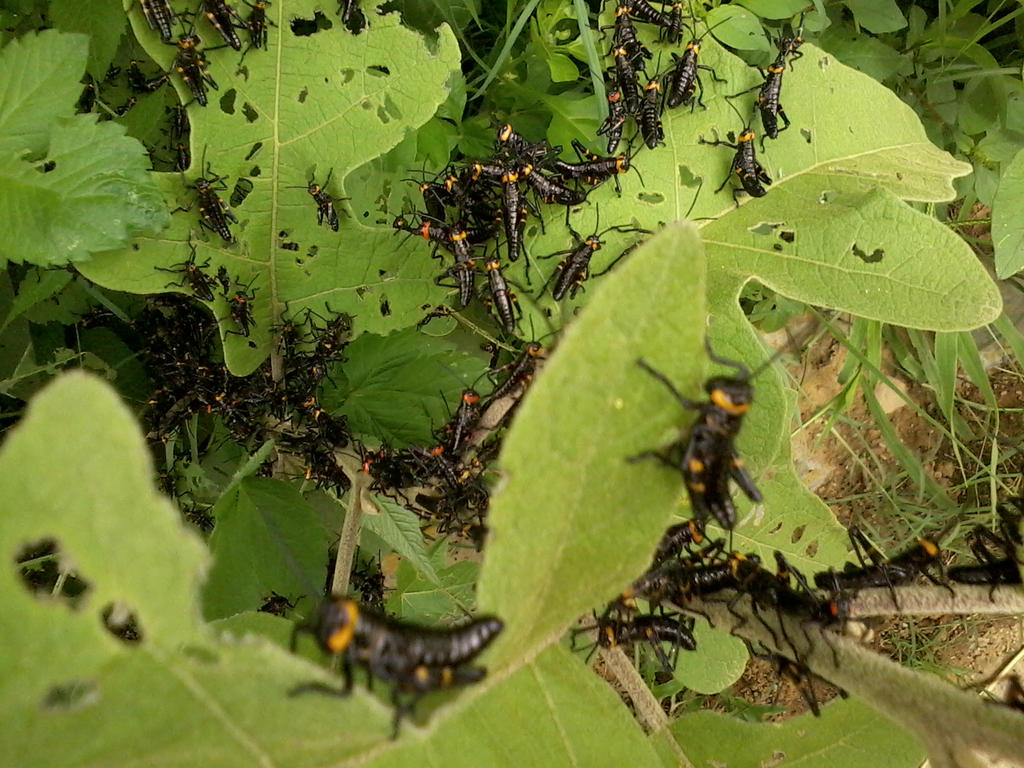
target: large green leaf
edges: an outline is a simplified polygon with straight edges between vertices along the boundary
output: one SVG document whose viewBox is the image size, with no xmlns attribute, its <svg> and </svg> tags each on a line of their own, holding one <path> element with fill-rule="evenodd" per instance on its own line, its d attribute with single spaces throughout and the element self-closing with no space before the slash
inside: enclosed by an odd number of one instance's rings
<svg viewBox="0 0 1024 768">
<path fill-rule="evenodd" d="M 208 162 L 212 173 L 225 176 L 229 186 L 244 175 L 254 183 L 254 190 L 235 212 L 241 222 L 232 229 L 237 242 L 229 245 L 200 228 L 196 207 L 173 214 L 171 226 L 160 237 L 140 241 L 135 249 L 108 253 L 84 269 L 90 278 L 104 285 L 134 292 L 164 291 L 166 275 L 153 269 L 181 263 L 189 254 L 188 240 L 197 244 L 200 263 L 209 258 L 211 271 L 223 265 L 240 283 L 251 283 L 256 292 L 254 347 L 237 335 L 225 336 L 226 360 L 234 374 L 250 373 L 271 350 L 271 326 L 287 311 L 294 316 L 306 306 L 323 314 L 325 306 L 357 316 L 356 331 L 386 332 L 420 318 L 420 305 L 439 302 L 444 293 L 431 282 L 437 265 L 409 245 L 401 247 L 388 221 L 382 221 L 373 201 L 383 190 L 346 187 L 351 171 L 392 148 L 411 130 L 427 121 L 447 96 L 446 81 L 458 71 L 458 48 L 449 28 L 442 28 L 434 45 L 400 25 L 397 13 L 373 17 L 369 29 L 355 36 L 321 13 L 329 27 L 298 37 L 291 26 L 296 17 L 312 19 L 323 4 L 309 0 L 269 5 L 268 16 L 273 23 L 268 50 L 250 51 L 239 68 L 238 54 L 228 48 L 209 52 L 210 72 L 221 88 L 209 93 L 209 106 L 190 105 L 193 163 L 184 182 L 179 174 L 157 174 L 158 184 L 170 209 L 189 205 L 194 195 L 187 185 L 208 171 L 200 163 Z M 330 172 L 326 191 L 337 199 L 352 196 L 353 204 L 338 203 L 342 220 L 339 233 L 317 225 L 316 205 L 305 189 L 311 178 L 324 185 Z M 147 28 L 135 1 L 129 2 L 133 29 L 155 60 L 168 67 L 174 53 Z M 236 329 L 221 298 L 212 304 L 225 334 Z M 172 78 L 184 103 L 191 99 L 181 80 Z M 215 34 L 204 26 L 200 31 L 209 45 Z M 298 243 L 298 252 L 282 248 L 287 243 Z"/>
<path fill-rule="evenodd" d="M 458 701 L 456 713 L 433 731 L 431 741 L 397 749 L 365 764 L 374 768 L 396 768 L 413 765 L 429 768 L 474 768 L 483 765 L 495 768 L 546 768 L 553 766 L 586 766 L 596 768 L 616 768 L 629 765 L 657 766 L 662 764 L 617 695 L 560 645 L 556 644 L 497 684 L 493 676 L 477 686 L 471 707 Z"/>
<path fill-rule="evenodd" d="M 656 447 L 667 429 L 688 420 L 664 389 L 635 364 L 638 357 L 647 356 L 688 394 L 696 398 L 703 372 L 704 254 L 692 225 L 672 225 L 636 251 L 614 279 L 599 286 L 591 306 L 568 331 L 519 412 L 504 445 L 503 466 L 508 481 L 493 498 L 488 521 L 494 537 L 481 573 L 478 602 L 483 611 L 499 614 L 508 625 L 495 653 L 502 663 L 522 662 L 558 636 L 576 617 L 619 591 L 643 570 L 682 486 L 681 478 L 651 461 L 631 465 L 627 458 Z M 676 310 L 660 318 L 649 312 L 650 307 L 672 304 Z M 600 380 L 601 387 L 580 386 L 582 382 Z M 673 479 L 655 483 L 664 474 Z"/>
</svg>

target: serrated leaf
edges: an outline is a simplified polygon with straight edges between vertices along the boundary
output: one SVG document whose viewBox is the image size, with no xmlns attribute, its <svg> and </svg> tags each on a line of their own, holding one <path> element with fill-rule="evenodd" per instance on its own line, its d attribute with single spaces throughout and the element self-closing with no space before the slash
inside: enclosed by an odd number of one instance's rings
<svg viewBox="0 0 1024 768">
<path fill-rule="evenodd" d="M 502 460 L 507 482 L 492 498 L 488 522 L 494 537 L 482 570 L 478 592 L 481 610 L 502 616 L 508 624 L 494 651 L 500 665 L 529 657 L 583 613 L 619 591 L 644 568 L 682 486 L 681 476 L 664 484 L 650 481 L 664 471 L 653 462 L 630 464 L 627 458 L 655 447 L 665 428 L 683 421 L 662 387 L 635 364 L 638 357 L 651 354 L 651 364 L 664 370 L 684 393 L 696 394 L 702 375 L 704 255 L 692 225 L 671 225 L 635 251 L 613 280 L 600 284 L 586 312 L 570 328 L 524 402 L 505 441 Z M 670 318 L 653 314 L 651 308 L 672 303 L 676 309 Z M 579 387 L 579 382 L 600 378 L 601 388 Z M 671 357 L 657 351 L 672 349 Z"/>
<path fill-rule="evenodd" d="M 389 611 L 406 619 L 420 623 L 433 624 L 459 617 L 475 609 L 475 590 L 480 564 L 469 559 L 448 564 L 448 549 L 446 540 L 441 539 L 430 549 L 429 558 L 438 576 L 438 583 L 433 583 L 418 573 L 417 569 L 406 560 L 400 561 L 395 576 L 395 588 L 388 593 L 387 602 Z"/>
<path fill-rule="evenodd" d="M 327 568 L 328 531 L 319 526 L 314 511 L 293 486 L 281 481 L 267 478 L 247 478 L 220 499 L 212 511 L 216 521 L 209 543 L 214 562 L 203 590 L 203 613 L 208 620 L 256 609 L 273 593 L 289 599 L 312 593 L 317 594 Z"/>
<path fill-rule="evenodd" d="M 347 417 L 352 432 L 386 441 L 396 446 L 427 445 L 433 442 L 432 431 L 448 422 L 460 401 L 462 390 L 471 384 L 482 372 L 481 362 L 443 340 L 426 337 L 413 328 L 385 336 L 363 334 L 346 348 L 345 359 L 323 386 L 320 396 L 321 406 L 333 415 Z"/>
<path fill-rule="evenodd" d="M 992 239 L 995 252 L 995 262 L 997 277 L 1004 279 L 1020 271 L 1024 266 L 1024 225 L 1018 213 L 1024 208 L 1024 149 L 1021 149 L 1004 169 L 1000 179 L 992 210 Z"/>
<path fill-rule="evenodd" d="M 141 143 L 124 135 L 124 129 L 112 122 L 98 123 L 93 115 L 78 115 L 58 121 L 52 126 L 47 161 L 55 166 L 47 173 L 38 165 L 20 161 L 7 165 L 5 177 L 0 183 L 0 204 L 8 213 L 0 227 L 0 254 L 11 261 L 25 261 L 43 266 L 61 265 L 88 259 L 93 253 L 118 247 L 140 233 L 152 233 L 164 227 L 170 217 L 148 171 L 150 162 Z"/>
<path fill-rule="evenodd" d="M 257 290 L 252 306 L 257 326 L 251 339 L 227 334 L 236 330 L 222 299 L 213 303 L 225 340 L 225 358 L 233 374 L 244 375 L 255 369 L 271 350 L 271 329 L 286 311 L 294 317 L 306 307 L 323 314 L 324 306 L 357 317 L 356 332 L 387 332 L 420 319 L 422 304 L 439 304 L 446 292 L 432 283 L 437 266 L 412 243 L 402 245 L 386 218 L 368 207 L 354 208 L 340 200 L 347 196 L 369 199 L 383 190 L 347 189 L 352 170 L 383 154 L 432 116 L 447 95 L 446 80 L 459 70 L 458 47 L 450 28 L 442 27 L 432 43 L 401 25 L 398 13 L 374 16 L 368 30 L 354 36 L 335 20 L 312 35 L 297 36 L 290 25 L 297 18 L 313 19 L 323 4 L 310 0 L 269 5 L 270 37 L 268 50 L 251 51 L 241 69 L 231 49 L 208 51 L 210 73 L 221 87 L 209 93 L 209 107 L 190 106 L 193 166 L 186 175 L 189 184 L 205 172 L 203 160 L 231 186 L 242 174 L 251 178 L 255 188 L 236 213 L 241 222 L 231 229 L 238 242 L 228 245 L 212 234 L 202 256 L 211 256 L 211 270 L 224 266 L 233 277 Z M 169 267 L 188 258 L 187 241 L 204 239 L 194 203 L 191 210 L 173 215 L 171 226 L 160 238 L 140 241 L 139 249 L 108 253 L 85 268 L 90 278 L 108 287 L 137 292 L 162 292 L 166 279 L 153 267 Z M 317 206 L 306 190 L 312 176 L 336 201 L 342 221 L 339 233 L 317 225 Z M 153 59 L 168 67 L 174 51 L 148 29 L 137 8 L 130 15 L 133 28 Z M 155 174 L 169 209 L 188 204 L 194 196 L 178 174 Z M 184 104 L 191 100 L 181 80 L 171 79 Z M 283 250 L 284 243 L 299 243 L 299 251 Z"/>
<path fill-rule="evenodd" d="M 431 742 L 399 748 L 365 764 L 369 768 L 397 768 L 414 765 L 429 768 L 523 768 L 527 766 L 657 766 L 662 764 L 628 711 L 621 704 L 616 693 L 561 646 L 555 645 L 492 688 L 490 677 L 453 706 L 455 713 L 435 729 Z"/>
<path fill-rule="evenodd" d="M 440 586 L 440 580 L 427 554 L 419 517 L 404 507 L 380 496 L 374 496 L 374 501 L 381 513 L 376 515 L 364 515 L 362 526 L 378 536 L 415 568 L 423 577 L 433 584 Z"/>
<path fill-rule="evenodd" d="M 79 80 L 85 68 L 89 41 L 84 35 L 61 33 L 55 30 L 44 30 L 12 41 L 0 51 L 0 71 L 7 73 L 0 84 L 0 167 L 6 168 L 12 160 L 28 152 L 37 154 L 45 151 L 54 121 L 73 114 L 75 102 L 81 90 Z"/>
<path fill-rule="evenodd" d="M 842 766 L 846 768 L 915 768 L 926 756 L 918 740 L 864 704 L 854 700 L 844 701 L 835 700 L 822 708 L 822 717 L 813 719 L 808 714 L 779 724 L 755 724 L 708 712 L 697 712 L 680 718 L 668 727 L 692 765 L 751 766 L 781 763 L 787 766 Z"/>
<path fill-rule="evenodd" d="M 34 271 L 28 274 L 18 286 L 18 291 L 12 302 L 9 310 L 0 327 L 0 332 L 7 328 L 11 322 L 36 305 L 60 292 L 73 278 L 72 273 L 65 270 L 52 270 L 48 271 Z"/>
</svg>

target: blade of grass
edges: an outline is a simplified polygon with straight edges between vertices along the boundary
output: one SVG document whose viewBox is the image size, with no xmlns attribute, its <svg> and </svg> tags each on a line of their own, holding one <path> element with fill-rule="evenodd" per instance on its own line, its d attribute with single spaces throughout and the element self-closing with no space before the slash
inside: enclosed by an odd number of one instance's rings
<svg viewBox="0 0 1024 768">
<path fill-rule="evenodd" d="M 509 58 L 512 48 L 528 22 L 530 17 L 539 4 L 541 0 L 530 0 L 519 16 L 515 24 L 509 33 L 487 77 L 475 94 L 470 98 L 474 99 L 482 97 Z"/>
</svg>

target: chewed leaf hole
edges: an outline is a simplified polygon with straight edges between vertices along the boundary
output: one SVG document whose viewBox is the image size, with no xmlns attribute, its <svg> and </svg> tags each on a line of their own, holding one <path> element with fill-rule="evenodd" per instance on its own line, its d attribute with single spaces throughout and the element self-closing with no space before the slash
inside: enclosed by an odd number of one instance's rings
<svg viewBox="0 0 1024 768">
<path fill-rule="evenodd" d="M 372 76 L 377 77 L 387 76 L 390 75 L 390 71 L 388 67 L 383 65 L 370 65 L 366 67 L 367 73 Z"/>
<path fill-rule="evenodd" d="M 637 199 L 642 202 L 653 205 L 656 205 L 664 202 L 665 198 L 661 193 L 652 193 L 642 192 L 637 194 Z"/>
<path fill-rule="evenodd" d="M 118 639 L 127 644 L 142 643 L 143 635 L 137 616 L 128 606 L 118 603 L 106 605 L 101 615 L 106 629 Z"/>
<path fill-rule="evenodd" d="M 855 242 L 852 247 L 853 254 L 866 263 L 876 263 L 881 261 L 884 256 L 884 249 L 880 248 L 876 248 L 870 252 L 860 248 Z"/>
<path fill-rule="evenodd" d="M 45 596 L 62 600 L 77 608 L 90 588 L 88 581 L 75 570 L 70 558 L 62 550 L 57 539 L 47 537 L 37 541 L 26 544 L 15 558 L 21 579 L 28 589 L 38 597 Z"/>
<path fill-rule="evenodd" d="M 777 229 L 785 224 L 785 222 L 766 222 L 762 221 L 756 225 L 748 228 L 748 231 L 754 234 L 763 236 L 772 234 Z"/>
<path fill-rule="evenodd" d="M 221 97 L 219 101 L 220 109 L 225 113 L 231 115 L 235 114 L 235 102 L 237 95 L 237 90 L 233 88 L 226 91 Z"/>
<path fill-rule="evenodd" d="M 42 699 L 41 706 L 44 710 L 68 712 L 80 710 L 99 702 L 99 689 L 94 682 L 86 680 L 71 680 L 50 688 Z"/>
<path fill-rule="evenodd" d="M 687 165 L 680 165 L 678 168 L 680 185 L 691 188 L 700 186 L 703 180 L 701 176 L 695 175 Z"/>
<path fill-rule="evenodd" d="M 329 18 L 319 11 L 316 11 L 313 19 L 298 18 L 294 19 L 290 22 L 290 27 L 293 34 L 298 37 L 310 36 L 320 31 L 332 28 L 333 24 Z"/>
</svg>

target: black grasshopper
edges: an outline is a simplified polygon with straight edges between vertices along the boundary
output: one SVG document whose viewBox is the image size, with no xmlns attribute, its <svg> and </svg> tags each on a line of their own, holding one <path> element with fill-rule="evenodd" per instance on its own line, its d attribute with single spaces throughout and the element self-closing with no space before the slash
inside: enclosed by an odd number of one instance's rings
<svg viewBox="0 0 1024 768">
<path fill-rule="evenodd" d="M 210 23 L 218 32 L 227 44 L 235 50 L 241 50 L 242 44 L 235 27 L 246 28 L 246 23 L 228 4 L 225 0 L 202 0 L 200 10 Z"/>
<path fill-rule="evenodd" d="M 191 252 L 189 258 L 168 268 L 159 267 L 155 268 L 161 271 L 176 273 L 182 276 L 180 281 L 169 284 L 179 286 L 188 285 L 196 296 L 205 301 L 214 301 L 213 291 L 216 285 L 216 279 L 203 271 L 209 266 L 209 258 L 202 264 L 196 264 L 196 247 L 190 244 Z"/>
<path fill-rule="evenodd" d="M 488 275 L 489 289 L 494 308 L 503 328 L 509 333 L 514 333 L 517 321 L 518 306 L 515 295 L 511 290 L 501 270 L 501 264 L 496 260 L 489 260 L 485 266 Z"/>
<path fill-rule="evenodd" d="M 710 401 L 701 404 L 684 397 L 667 377 L 642 360 L 637 363 L 667 388 L 684 408 L 697 411 L 699 416 L 686 441 L 673 444 L 669 449 L 674 454 L 678 448 L 683 450 L 681 460 L 660 451 L 649 451 L 631 459 L 656 458 L 681 472 L 685 480 L 694 514 L 699 522 L 711 517 L 724 528 L 731 530 L 738 520 L 729 487 L 730 479 L 738 484 L 750 500 L 756 503 L 762 501 L 762 496 L 746 469 L 735 447 L 735 440 L 753 400 L 753 389 L 750 383 L 750 371 L 743 364 L 715 356 L 709 346 L 707 351 L 711 360 L 736 369 L 738 376 L 715 376 L 704 384 Z"/>
<path fill-rule="evenodd" d="M 758 90 L 756 104 L 761 116 L 765 137 L 775 139 L 781 131 L 786 130 L 791 124 L 780 102 L 783 76 L 788 62 L 792 69 L 792 61 L 803 55 L 798 49 L 803 42 L 802 36 L 804 15 L 801 15 L 799 27 L 792 37 L 783 37 L 778 41 L 779 53 L 774 62 L 761 72 L 763 80 L 762 84 L 730 97 L 738 96 L 753 90 Z M 783 122 L 782 128 L 778 126 L 779 117 Z M 764 139 L 762 136 L 762 149 Z"/>
<path fill-rule="evenodd" d="M 596 134 L 606 136 L 608 142 L 607 149 L 609 153 L 614 152 L 621 140 L 624 125 L 628 117 L 622 92 L 617 86 L 607 91 L 607 99 L 609 107 L 609 115 L 598 129 Z"/>
<path fill-rule="evenodd" d="M 308 193 L 314 200 L 318 207 L 317 211 L 318 225 L 326 224 L 331 230 L 337 232 L 339 228 L 339 220 L 335 206 L 335 201 L 324 189 L 329 182 L 332 172 L 329 172 L 327 179 L 322 187 L 311 178 L 306 188 Z"/>
<path fill-rule="evenodd" d="M 176 15 L 167 0 L 140 0 L 141 7 L 150 28 L 158 32 L 163 42 L 170 42 L 173 37 L 173 27 L 176 22 Z"/>
<path fill-rule="evenodd" d="M 583 283 L 591 277 L 590 264 L 593 254 L 603 247 L 602 236 L 611 231 L 626 232 L 648 232 L 650 231 L 633 227 L 613 226 L 584 238 L 574 230 L 570 229 L 577 242 L 574 248 L 556 252 L 541 258 L 550 258 L 563 255 L 566 257 L 559 263 L 557 272 L 553 277 L 555 281 L 551 296 L 557 301 L 562 300 L 568 292 L 570 299 L 574 298 L 578 291 L 583 289 Z M 635 245 L 628 248 L 611 262 L 605 269 L 593 275 L 597 277 L 607 273 L 626 255 L 635 247 Z"/>
<path fill-rule="evenodd" d="M 238 223 L 238 219 L 216 192 L 227 189 L 224 178 L 210 173 L 208 167 L 207 172 L 211 178 L 200 177 L 195 180 L 193 187 L 196 193 L 201 226 L 221 236 L 223 240 L 229 243 L 234 242 L 229 223 Z"/>
<path fill-rule="evenodd" d="M 715 190 L 716 194 L 722 190 L 734 176 L 738 177 L 743 191 L 752 197 L 762 197 L 767 193 L 763 185 L 772 184 L 772 179 L 757 160 L 754 142 L 756 135 L 748 124 L 736 138 L 735 143 L 720 140 L 708 141 L 701 136 L 698 142 L 714 146 L 723 145 L 735 150 L 729 173 L 720 186 Z M 738 204 L 737 194 L 740 190 L 733 190 L 733 200 Z"/>
<path fill-rule="evenodd" d="M 668 83 L 666 88 L 667 104 L 670 109 L 684 104 L 690 106 L 692 111 L 696 104 L 706 109 L 702 99 L 704 90 L 699 71 L 703 70 L 710 73 L 713 80 L 717 82 L 727 82 L 720 78 L 712 67 L 699 63 L 699 55 L 703 39 L 715 26 L 711 26 L 699 37 L 694 36 L 687 44 L 681 57 L 672 53 L 675 65 L 668 75 Z"/>
<path fill-rule="evenodd" d="M 372 676 L 392 683 L 392 701 L 394 705 L 393 738 L 397 736 L 402 717 L 412 713 L 417 701 L 428 693 L 448 687 L 476 682 L 485 677 L 486 669 L 469 665 L 494 639 L 503 629 L 504 623 L 495 617 L 481 617 L 462 626 L 450 628 L 431 628 L 398 621 L 348 598 L 334 597 L 323 604 L 314 623 L 309 626 L 297 626 L 291 641 L 294 650 L 297 632 L 306 631 L 314 634 L 323 650 L 342 657 L 343 688 L 339 690 L 321 683 L 307 684 L 291 690 L 290 695 L 314 691 L 342 696 L 350 694 L 353 686 L 352 666 L 357 665 L 367 670 Z M 402 702 L 402 694 L 409 694 L 410 700 Z"/>
<path fill-rule="evenodd" d="M 178 49 L 172 64 L 172 71 L 177 72 L 182 79 L 197 102 L 202 106 L 207 106 L 207 87 L 217 90 L 218 85 L 207 70 L 208 63 L 198 48 L 201 39 L 193 31 L 179 37 L 176 43 Z"/>
</svg>

